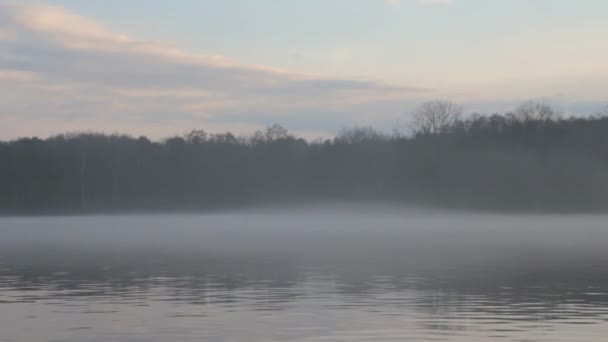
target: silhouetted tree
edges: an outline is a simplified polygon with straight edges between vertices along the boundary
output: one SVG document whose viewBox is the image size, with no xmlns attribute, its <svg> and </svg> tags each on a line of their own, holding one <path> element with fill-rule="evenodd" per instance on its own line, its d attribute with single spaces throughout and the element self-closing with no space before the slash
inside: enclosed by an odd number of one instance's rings
<svg viewBox="0 0 608 342">
<path fill-rule="evenodd" d="M 274 125 L 267 127 L 264 135 L 265 137 L 266 142 L 271 142 L 283 139 L 287 139 L 288 137 L 288 130 L 281 126 L 277 124 L 274 124 Z"/>
<path fill-rule="evenodd" d="M 377 131 L 373 127 L 367 126 L 354 126 L 356 127 L 342 129 L 338 134 L 335 140 L 336 142 L 350 144 L 367 142 L 381 140 L 388 138 L 387 136 Z"/>
<path fill-rule="evenodd" d="M 185 135 L 185 139 L 188 143 L 193 144 L 199 144 L 206 141 L 207 139 L 207 133 L 203 130 L 193 130 L 191 131 Z"/>
<path fill-rule="evenodd" d="M 460 117 L 463 112 L 462 106 L 461 106 L 449 101 L 437 100 L 424 103 L 414 112 L 413 118 L 410 127 L 414 135 L 437 135 L 453 125 Z"/>
<path fill-rule="evenodd" d="M 516 108 L 514 112 L 515 118 L 521 121 L 527 122 L 532 121 L 544 121 L 553 120 L 557 118 L 557 114 L 553 108 L 549 105 L 545 103 L 532 101 L 528 101 L 521 104 Z"/>
<path fill-rule="evenodd" d="M 421 106 L 414 136 L 388 135 L 367 126 L 344 129 L 334 139 L 309 142 L 291 135 L 282 126 L 274 125 L 248 136 L 236 136 L 231 133 L 206 134 L 202 129 L 156 142 L 145 138 L 91 133 L 58 135 L 47 139 L 27 138 L 0 142 L 0 213 L 71 212 L 94 212 L 136 210 L 195 210 L 240 206 L 259 203 L 284 203 L 290 201 L 344 200 L 389 200 L 440 206 L 509 210 L 608 211 L 608 184 L 604 181 L 608 170 L 608 115 L 561 119 L 552 109 L 527 103 L 510 114 L 474 115 L 459 119 L 461 107 L 450 103 L 434 102 Z"/>
</svg>

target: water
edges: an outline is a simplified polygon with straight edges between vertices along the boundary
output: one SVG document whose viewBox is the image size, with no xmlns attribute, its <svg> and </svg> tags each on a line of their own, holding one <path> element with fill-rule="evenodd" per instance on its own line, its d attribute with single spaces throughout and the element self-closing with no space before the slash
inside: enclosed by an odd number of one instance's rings
<svg viewBox="0 0 608 342">
<path fill-rule="evenodd" d="M 274 211 L 270 210 L 202 215 L 0 218 L 0 341 L 473 341 L 604 341 L 608 333 L 608 216 L 528 216 L 451 213 L 376 207 L 336 207 Z"/>
</svg>

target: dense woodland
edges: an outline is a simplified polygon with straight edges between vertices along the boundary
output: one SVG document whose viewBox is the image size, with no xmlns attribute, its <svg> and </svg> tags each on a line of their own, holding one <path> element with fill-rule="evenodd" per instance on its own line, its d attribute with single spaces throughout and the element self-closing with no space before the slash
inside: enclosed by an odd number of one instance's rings
<svg viewBox="0 0 608 342">
<path fill-rule="evenodd" d="M 436 101 L 423 104 L 415 114 L 409 129 L 391 134 L 385 134 L 368 127 L 357 127 L 343 130 L 332 140 L 310 142 L 290 135 L 283 127 L 275 125 L 249 136 L 235 136 L 231 133 L 208 134 L 201 130 L 155 142 L 143 137 L 87 133 L 58 135 L 47 139 L 29 138 L 0 142 L 0 212 L 7 214 L 53 213 L 82 213 L 160 210 L 203 210 L 254 205 L 330 201 L 396 201 L 415 205 L 492 210 L 593 212 L 608 211 L 608 116 L 560 118 L 549 106 L 527 102 L 508 114 L 461 116 L 462 108 L 450 102 Z"/>
</svg>

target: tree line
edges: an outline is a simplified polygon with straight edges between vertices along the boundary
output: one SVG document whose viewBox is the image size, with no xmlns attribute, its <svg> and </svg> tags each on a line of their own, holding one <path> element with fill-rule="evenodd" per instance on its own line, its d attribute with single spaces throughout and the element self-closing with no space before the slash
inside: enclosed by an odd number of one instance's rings
<svg viewBox="0 0 608 342">
<path fill-rule="evenodd" d="M 0 212 L 7 214 L 50 213 L 82 213 L 163 210 L 203 210 L 265 204 L 325 201 L 392 201 L 418 205 L 458 208 L 524 211 L 608 211 L 608 117 L 603 115 L 563 118 L 548 105 L 532 102 L 524 103 L 512 112 L 503 114 L 463 116 L 463 108 L 449 101 L 433 101 L 424 104 L 415 112 L 408 131 L 387 134 L 368 127 L 355 127 L 342 130 L 335 138 L 310 142 L 292 135 L 283 127 L 275 124 L 248 136 L 236 136 L 231 133 L 213 134 L 200 130 L 158 141 L 142 137 L 88 133 L 56 135 L 47 139 L 25 138 L 0 142 Z"/>
</svg>

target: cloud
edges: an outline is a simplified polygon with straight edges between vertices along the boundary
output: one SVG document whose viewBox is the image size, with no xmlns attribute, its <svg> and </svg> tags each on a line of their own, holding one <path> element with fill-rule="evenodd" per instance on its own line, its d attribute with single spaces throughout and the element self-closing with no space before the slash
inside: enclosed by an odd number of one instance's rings
<svg viewBox="0 0 608 342">
<path fill-rule="evenodd" d="M 76 127 L 83 129 L 109 128 L 114 124 L 114 129 L 168 134 L 178 127 L 185 129 L 194 125 L 209 127 L 228 127 L 233 116 L 232 127 L 249 128 L 263 124 L 255 113 L 265 113 L 265 118 L 274 117 L 279 121 L 289 122 L 290 113 L 322 113 L 328 111 L 343 113 L 356 113 L 361 104 L 410 99 L 426 94 L 429 90 L 389 85 L 367 80 L 341 79 L 306 74 L 263 66 L 251 66 L 223 56 L 191 54 L 168 44 L 140 41 L 107 29 L 91 20 L 81 17 L 62 8 L 42 5 L 0 4 L 0 89 L 4 95 L 0 100 L 0 119 L 7 123 L 0 130 L 0 137 L 28 134 L 48 134 Z"/>
</svg>

